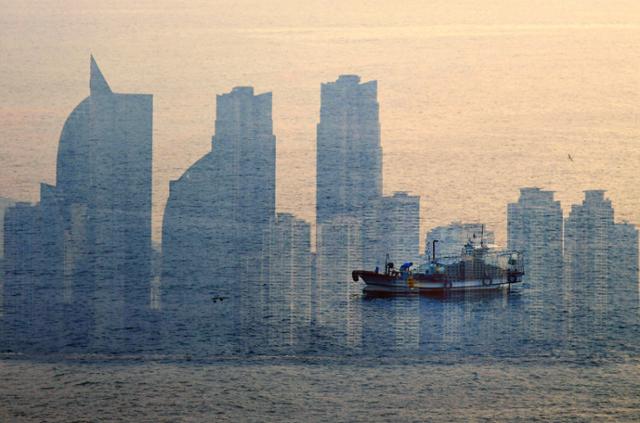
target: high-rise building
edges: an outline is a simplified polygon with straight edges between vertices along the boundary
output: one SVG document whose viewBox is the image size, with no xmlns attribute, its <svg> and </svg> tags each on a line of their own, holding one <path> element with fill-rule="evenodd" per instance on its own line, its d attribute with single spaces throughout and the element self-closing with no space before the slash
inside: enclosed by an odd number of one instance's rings
<svg viewBox="0 0 640 423">
<path fill-rule="evenodd" d="M 527 310 L 526 317 L 528 321 L 526 326 L 532 338 L 536 338 L 553 328 L 543 328 L 555 320 L 548 317 L 559 306 L 565 292 L 562 269 L 563 259 L 562 234 L 563 228 L 563 214 L 560 202 L 554 199 L 554 192 L 534 188 L 521 188 L 518 202 L 509 204 L 507 209 L 508 243 L 508 249 L 523 253 L 525 269 L 525 285 L 528 295 L 526 303 Z"/>
<path fill-rule="evenodd" d="M 89 330 L 102 331 L 126 321 L 128 313 L 134 314 L 148 302 L 148 294 L 151 260 L 152 154 L 152 96 L 144 94 L 119 94 L 112 91 L 92 56 L 90 62 L 90 95 L 79 104 L 68 117 L 63 127 L 58 148 L 56 186 L 41 184 L 40 215 L 40 226 L 34 229 L 39 235 L 38 249 L 42 259 L 33 273 L 43 275 L 47 287 L 55 293 L 63 293 L 63 302 L 72 306 L 69 312 L 77 327 L 87 324 L 82 337 L 93 335 L 99 338 L 101 334 Z M 5 240 L 5 244 L 24 244 L 23 234 L 11 230 L 12 218 L 5 220 L 5 228 L 20 238 Z M 14 270 L 10 264 L 7 269 L 9 274 Z"/>
<path fill-rule="evenodd" d="M 638 228 L 633 224 L 622 222 L 614 225 L 610 246 L 609 279 L 609 302 L 617 311 L 626 310 L 635 310 L 637 306 L 639 298 L 638 286 L 639 276 L 639 241 Z M 630 313 L 623 313 L 626 319 Z"/>
<path fill-rule="evenodd" d="M 152 96 L 144 94 L 121 94 L 113 93 L 92 56 L 91 61 L 90 96 L 80 103 L 66 121 L 60 139 L 58 153 L 56 186 L 50 188 L 50 198 L 56 196 L 65 219 L 64 237 L 69 237 L 72 225 L 82 225 L 86 236 L 86 249 L 81 260 L 86 261 L 89 269 L 99 277 L 126 272 L 143 280 L 150 274 L 151 246 L 152 167 Z"/>
<path fill-rule="evenodd" d="M 321 100 L 320 121 L 317 127 L 317 173 L 316 212 L 318 226 L 338 216 L 349 216 L 362 220 L 364 215 L 382 195 L 382 151 L 380 141 L 379 106 L 377 100 L 377 81 L 362 83 L 357 75 L 341 75 L 337 81 L 321 84 Z"/>
<path fill-rule="evenodd" d="M 523 252 L 525 257 L 525 273 L 535 272 L 539 269 L 554 267 L 557 271 L 562 262 L 562 242 L 563 216 L 560 202 L 555 200 L 553 191 L 546 191 L 535 188 L 521 188 L 519 202 L 508 204 L 508 249 Z"/>
<path fill-rule="evenodd" d="M 361 83 L 357 75 L 341 75 L 337 81 L 322 84 L 320 118 L 317 128 L 316 229 L 338 217 L 347 217 L 354 218 L 360 226 L 359 245 L 353 247 L 361 250 L 357 253 L 369 266 L 376 261 L 376 249 L 380 240 L 375 225 L 382 193 L 382 150 L 380 140 L 379 105 L 377 99 L 377 81 Z M 318 244 L 317 250 L 328 251 Z M 323 238 L 318 235 L 317 243 Z"/>
<path fill-rule="evenodd" d="M 268 93 L 255 95 L 252 87 L 236 87 L 229 93 L 218 95 L 215 126 L 211 151 L 196 162 L 177 180 L 170 182 L 170 194 L 165 210 L 162 232 L 162 254 L 163 258 L 162 295 L 163 308 L 170 311 L 173 321 L 192 321 L 193 311 L 206 320 L 231 327 L 231 331 L 241 331 L 254 320 L 260 300 L 261 260 L 263 236 L 275 216 L 275 166 L 276 142 L 272 126 L 272 94 Z M 211 296 L 229 299 L 211 306 Z M 191 328 L 198 330 L 192 323 Z"/>
<path fill-rule="evenodd" d="M 593 283 L 595 289 L 604 289 L 604 286 L 597 286 L 604 283 L 593 278 L 598 275 L 604 278 L 608 270 L 609 258 L 609 245 L 614 226 L 614 211 L 610 200 L 604 197 L 605 190 L 585 191 L 585 199 L 581 205 L 572 205 L 571 211 L 565 222 L 564 250 L 567 267 L 574 279 L 582 280 L 586 283 Z"/>
<path fill-rule="evenodd" d="M 611 242 L 611 250 L 610 271 L 613 277 L 619 281 L 626 280 L 631 284 L 638 280 L 638 242 L 638 230 L 636 225 L 626 222 L 614 224 Z"/>
<path fill-rule="evenodd" d="M 4 237 L 5 265 L 10 280 L 13 274 L 26 274 L 33 275 L 39 272 L 41 267 L 40 261 L 43 253 L 40 241 L 41 217 L 40 206 L 25 202 L 18 202 L 12 206 L 8 207 L 4 216 L 4 227 L 5 239 Z M 15 292 L 16 295 L 21 295 L 21 292 Z"/>
<path fill-rule="evenodd" d="M 638 271 L 638 232 L 636 226 L 625 223 L 619 224 L 614 223 L 614 212 L 611 201 L 605 197 L 605 190 L 585 190 L 585 198 L 581 205 L 573 205 L 570 213 L 565 222 L 564 253 L 568 284 L 573 294 L 574 306 L 580 308 L 587 308 L 595 326 L 587 329 L 591 332 L 606 335 L 606 326 L 614 315 L 609 312 L 622 306 L 620 300 L 631 295 L 637 297 Z"/>
<path fill-rule="evenodd" d="M 220 273 L 227 265 L 236 269 L 246 266 L 247 259 L 259 259 L 263 234 L 275 214 L 275 137 L 272 131 L 271 93 L 255 95 L 252 87 L 236 87 L 229 93 L 217 96 L 216 133 L 212 140 L 212 150 L 191 166 L 178 180 L 170 182 L 170 192 L 163 223 L 163 271 L 164 275 L 205 276 Z"/>
<path fill-rule="evenodd" d="M 480 223 L 470 223 L 454 222 L 450 224 L 433 228 L 427 234 L 425 242 L 425 254 L 430 258 L 433 254 L 433 241 L 437 241 L 436 246 L 436 255 L 439 257 L 450 257 L 459 256 L 464 246 L 469 242 L 479 245 L 483 241 L 486 245 L 495 243 L 495 237 L 493 231 L 488 230 L 484 224 Z"/>
</svg>

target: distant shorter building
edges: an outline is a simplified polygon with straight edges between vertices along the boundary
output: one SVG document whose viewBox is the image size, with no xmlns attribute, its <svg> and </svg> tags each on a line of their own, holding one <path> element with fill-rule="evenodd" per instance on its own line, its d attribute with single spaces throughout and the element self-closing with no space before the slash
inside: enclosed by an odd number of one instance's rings
<svg viewBox="0 0 640 423">
<path fill-rule="evenodd" d="M 378 214 L 379 224 L 378 229 L 380 233 L 379 237 L 381 254 L 377 259 L 377 264 L 383 267 L 386 254 L 391 261 L 417 261 L 420 253 L 420 197 L 411 195 L 406 192 L 396 192 L 391 196 L 382 197 Z"/>
<path fill-rule="evenodd" d="M 362 228 L 361 222 L 357 219 L 352 217 L 336 217 L 318 226 L 317 239 L 317 261 L 318 281 L 324 283 L 342 283 L 349 280 L 351 271 L 362 267 L 362 250 L 361 246 Z"/>
<path fill-rule="evenodd" d="M 20 202 L 7 209 L 4 218 L 4 227 L 5 275 L 3 288 L 5 323 L 9 336 L 15 340 L 24 339 L 34 335 L 33 327 L 35 311 L 38 306 L 37 291 L 37 275 L 40 270 L 40 265 L 43 254 L 40 241 L 41 219 L 40 206 L 25 202 Z"/>
<path fill-rule="evenodd" d="M 262 284 L 268 316 L 274 316 L 271 321 L 279 324 L 269 336 L 269 342 L 278 345 L 291 345 L 296 343 L 296 330 L 310 324 L 312 310 L 311 299 L 312 280 L 310 224 L 288 213 L 277 213 L 270 223 L 263 236 L 262 267 Z"/>
<path fill-rule="evenodd" d="M 4 237 L 5 269 L 12 274 L 22 274 L 33 275 L 40 271 L 39 265 L 42 254 L 42 247 L 40 242 L 41 214 L 39 205 L 35 205 L 27 202 L 19 202 L 7 209 L 4 218 Z"/>
<path fill-rule="evenodd" d="M 351 282 L 351 270 L 361 269 L 363 265 L 362 248 L 362 224 L 357 218 L 340 216 L 331 219 L 319 225 L 317 229 L 316 284 L 316 290 L 314 294 L 316 299 L 316 311 L 315 320 L 321 326 L 331 331 L 336 337 L 332 342 L 341 343 L 345 342 L 350 345 L 358 345 L 361 340 L 362 325 L 359 295 L 362 291 L 362 286 Z"/>
<path fill-rule="evenodd" d="M 493 231 L 488 230 L 484 224 L 480 223 L 471 223 L 453 222 L 451 224 L 434 228 L 427 233 L 425 244 L 425 254 L 431 257 L 433 254 L 433 241 L 437 239 L 436 248 L 436 255 L 442 257 L 460 255 L 461 251 L 465 244 L 470 241 L 479 245 L 482 240 L 486 244 L 491 244 L 495 243 L 495 236 Z"/>
<path fill-rule="evenodd" d="M 4 222 L 4 216 L 6 209 L 14 205 L 15 203 L 14 201 L 7 198 L 0 197 L 0 222 Z M 0 263 L 4 255 L 4 246 L 3 235 L 4 231 L 3 229 L 3 225 L 0 225 Z"/>
<path fill-rule="evenodd" d="M 565 222 L 564 249 L 566 272 L 575 303 L 588 306 L 597 328 L 602 328 L 616 314 L 610 312 L 626 307 L 625 302 L 632 298 L 638 299 L 638 231 L 635 225 L 624 223 L 615 223 L 611 200 L 605 197 L 605 190 L 585 190 L 585 198 L 581 204 L 573 205 L 570 213 Z"/>
<path fill-rule="evenodd" d="M 638 276 L 639 272 L 638 265 L 639 237 L 636 225 L 626 222 L 614 224 L 611 246 L 610 270 L 613 276 L 618 280 L 628 279 L 632 283 L 638 281 Z"/>
</svg>

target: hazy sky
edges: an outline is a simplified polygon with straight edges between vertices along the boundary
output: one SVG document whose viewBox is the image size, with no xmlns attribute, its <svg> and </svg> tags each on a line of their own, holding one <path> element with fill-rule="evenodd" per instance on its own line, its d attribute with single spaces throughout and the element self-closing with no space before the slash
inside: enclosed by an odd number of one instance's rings
<svg viewBox="0 0 640 423">
<path fill-rule="evenodd" d="M 378 79 L 381 112 L 385 191 L 408 190 L 423 197 L 422 230 L 456 219 L 481 220 L 495 227 L 498 240 L 503 241 L 507 202 L 516 200 L 519 186 L 537 185 L 556 190 L 566 210 L 581 198 L 581 189 L 607 188 L 619 217 L 640 223 L 640 118 L 640 1 L 388 1 L 269 1 L 201 2 L 131 1 L 1 1 L 0 11 L 0 196 L 37 201 L 39 181 L 54 182 L 58 138 L 67 115 L 88 93 L 89 54 L 93 52 L 114 92 L 154 93 L 154 226 L 157 239 L 169 180 L 174 179 L 210 148 L 216 96 L 238 85 L 254 85 L 257 92 L 274 92 L 274 128 L 278 141 L 278 208 L 314 220 L 315 128 L 318 119 L 320 82 L 334 80 L 342 73 L 359 73 L 364 80 Z"/>
</svg>

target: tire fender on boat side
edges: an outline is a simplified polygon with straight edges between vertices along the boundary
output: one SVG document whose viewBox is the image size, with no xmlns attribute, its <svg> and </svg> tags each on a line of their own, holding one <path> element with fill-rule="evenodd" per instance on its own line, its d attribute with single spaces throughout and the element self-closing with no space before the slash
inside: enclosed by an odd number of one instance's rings
<svg viewBox="0 0 640 423">
<path fill-rule="evenodd" d="M 357 271 L 352 271 L 352 279 L 354 282 L 358 282 L 359 278 L 359 272 Z"/>
<path fill-rule="evenodd" d="M 514 274 L 509 274 L 508 278 L 508 282 L 511 283 L 516 283 L 517 281 L 517 276 Z"/>
</svg>

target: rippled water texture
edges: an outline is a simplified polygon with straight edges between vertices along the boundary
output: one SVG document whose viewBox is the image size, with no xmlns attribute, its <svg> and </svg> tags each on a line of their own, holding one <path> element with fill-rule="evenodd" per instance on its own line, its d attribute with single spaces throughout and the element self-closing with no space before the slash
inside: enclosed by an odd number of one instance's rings
<svg viewBox="0 0 640 423">
<path fill-rule="evenodd" d="M 586 367 L 567 365 L 516 363 L 462 363 L 447 365 L 400 359 L 394 365 L 372 359 L 356 363 L 347 361 L 330 364 L 317 360 L 289 360 L 176 364 L 154 362 L 122 364 L 97 361 L 86 363 L 26 363 L 19 361 L 0 362 L 0 375 L 4 381 L 0 388 L 0 418 L 6 421 L 106 421 L 119 420 L 145 422 L 168 421 L 373 421 L 586 421 L 636 421 L 640 418 L 639 375 L 637 363 Z"/>
</svg>

